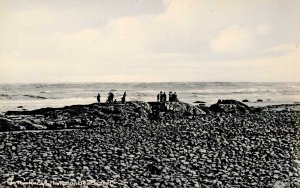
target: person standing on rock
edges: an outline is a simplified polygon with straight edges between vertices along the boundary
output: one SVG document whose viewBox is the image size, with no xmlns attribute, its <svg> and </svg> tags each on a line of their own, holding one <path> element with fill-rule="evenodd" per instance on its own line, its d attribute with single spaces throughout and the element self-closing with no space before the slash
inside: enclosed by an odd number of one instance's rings
<svg viewBox="0 0 300 188">
<path fill-rule="evenodd" d="M 126 95 L 127 97 L 126 91 L 125 91 L 122 98 L 122 103 L 124 104 L 126 100 Z"/>
<path fill-rule="evenodd" d="M 112 92 L 110 92 L 108 93 L 108 97 L 107 101 L 108 103 L 112 103 L 113 101 L 114 96 Z"/>
<path fill-rule="evenodd" d="M 163 100 L 162 101 L 164 104 L 166 102 L 166 98 L 167 98 L 165 91 L 162 96 Z"/>
<path fill-rule="evenodd" d="M 111 91 L 111 104 L 114 100 L 114 95 Z"/>
<path fill-rule="evenodd" d="M 162 100 L 163 95 L 162 91 L 160 91 L 159 96 L 160 102 L 163 102 L 163 98 Z"/>
<path fill-rule="evenodd" d="M 98 92 L 97 98 L 97 102 L 100 103 L 100 94 Z"/>
<path fill-rule="evenodd" d="M 170 91 L 169 94 L 169 102 L 172 102 L 173 100 L 172 95 L 173 97 L 172 91 Z"/>
<path fill-rule="evenodd" d="M 160 94 L 158 92 L 157 97 L 157 102 L 161 101 L 160 100 Z"/>
<path fill-rule="evenodd" d="M 178 102 L 179 101 L 177 95 L 175 91 L 172 98 L 174 98 L 172 100 L 176 102 Z"/>
</svg>

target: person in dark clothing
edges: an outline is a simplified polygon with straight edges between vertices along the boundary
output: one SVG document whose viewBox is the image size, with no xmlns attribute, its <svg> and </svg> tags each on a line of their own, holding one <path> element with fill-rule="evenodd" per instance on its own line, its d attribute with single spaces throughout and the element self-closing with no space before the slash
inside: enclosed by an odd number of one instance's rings
<svg viewBox="0 0 300 188">
<path fill-rule="evenodd" d="M 108 93 L 107 103 L 111 103 L 111 92 Z"/>
<path fill-rule="evenodd" d="M 163 94 L 161 90 L 159 94 L 160 102 L 163 102 L 163 98 L 162 100 Z"/>
<path fill-rule="evenodd" d="M 115 94 L 111 93 L 111 102 L 115 101 L 114 100 L 114 95 Z"/>
<path fill-rule="evenodd" d="M 166 101 L 167 95 L 166 97 L 165 91 L 162 96 L 162 102 L 165 103 Z"/>
<path fill-rule="evenodd" d="M 161 101 L 160 100 L 160 94 L 157 94 L 157 102 Z"/>
<path fill-rule="evenodd" d="M 97 102 L 100 103 L 100 94 L 98 92 L 97 98 Z"/>
<path fill-rule="evenodd" d="M 171 91 L 169 93 L 169 102 L 172 102 L 173 100 L 173 96 L 172 98 L 173 95 Z"/>
<path fill-rule="evenodd" d="M 126 95 L 127 97 L 126 91 L 125 91 L 122 98 L 122 103 L 124 104 L 126 100 Z"/>
<path fill-rule="evenodd" d="M 179 101 L 177 95 L 175 91 L 172 98 L 172 100 L 178 102 Z"/>
<path fill-rule="evenodd" d="M 108 103 L 112 103 L 113 102 L 114 94 L 111 92 L 108 93 L 108 97 L 107 101 Z"/>
</svg>

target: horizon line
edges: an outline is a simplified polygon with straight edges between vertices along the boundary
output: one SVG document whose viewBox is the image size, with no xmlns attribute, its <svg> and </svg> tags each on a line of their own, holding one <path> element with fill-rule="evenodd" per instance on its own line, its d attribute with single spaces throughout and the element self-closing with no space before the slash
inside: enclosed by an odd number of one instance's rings
<svg viewBox="0 0 300 188">
<path fill-rule="evenodd" d="M 0 85 L 19 84 L 86 84 L 105 83 L 109 83 L 116 84 L 114 83 L 122 84 L 143 83 L 147 84 L 150 83 L 300 83 L 300 81 L 151 81 L 153 82 L 147 81 L 141 81 L 131 82 L 133 81 L 127 82 L 123 82 L 111 81 L 113 82 L 108 81 L 104 82 L 88 81 L 87 82 L 81 81 L 76 81 L 72 82 L 0 82 Z"/>
</svg>

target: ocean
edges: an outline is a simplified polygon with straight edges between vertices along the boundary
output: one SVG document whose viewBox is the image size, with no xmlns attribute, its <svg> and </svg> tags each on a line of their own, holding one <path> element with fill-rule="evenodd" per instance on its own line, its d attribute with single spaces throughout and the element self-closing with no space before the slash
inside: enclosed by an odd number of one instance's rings
<svg viewBox="0 0 300 188">
<path fill-rule="evenodd" d="M 191 103 L 198 101 L 205 101 L 207 106 L 216 103 L 218 99 L 235 99 L 241 101 L 245 99 L 250 100 L 246 104 L 250 106 L 257 106 L 275 104 L 291 104 L 296 102 L 300 102 L 300 83 L 267 83 L 223 82 L 180 82 L 176 83 L 168 82 L 163 83 L 70 83 L 48 84 L 38 83 L 40 84 L 0 84 L 0 112 L 4 112 L 8 110 L 20 110 L 25 109 L 30 110 L 45 107 L 62 107 L 67 105 L 96 103 L 96 94 L 100 93 L 101 97 L 101 102 L 105 102 L 110 91 L 114 93 L 116 100 L 120 101 L 125 90 L 127 93 L 127 100 L 156 101 L 157 94 L 161 91 L 166 92 L 167 96 L 170 91 L 176 92 L 180 101 Z M 256 102 L 259 98 L 264 102 Z"/>
</svg>

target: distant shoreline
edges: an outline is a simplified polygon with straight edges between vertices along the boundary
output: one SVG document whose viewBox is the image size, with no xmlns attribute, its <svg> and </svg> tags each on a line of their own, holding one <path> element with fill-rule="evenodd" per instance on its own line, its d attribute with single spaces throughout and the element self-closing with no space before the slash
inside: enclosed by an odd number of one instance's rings
<svg viewBox="0 0 300 188">
<path fill-rule="evenodd" d="M 292 104 L 297 101 L 300 102 L 300 83 L 274 83 L 234 82 L 186 82 L 134 83 L 116 83 L 93 82 L 89 83 L 69 83 L 47 84 L 43 83 L 33 84 L 20 84 L 0 85 L 0 111 L 4 112 L 8 110 L 20 110 L 24 109 L 31 110 L 48 107 L 62 107 L 77 104 L 90 104 L 96 102 L 96 94 L 101 93 L 100 101 L 103 102 L 107 100 L 107 96 L 109 92 L 113 92 L 117 101 L 121 101 L 121 97 L 126 90 L 127 94 L 126 100 L 131 101 L 156 101 L 157 94 L 161 91 L 168 95 L 170 91 L 176 92 L 180 101 L 192 104 L 196 101 L 205 101 L 207 106 L 216 103 L 218 99 L 233 99 L 241 101 L 246 100 L 250 102 L 246 105 L 253 106 L 263 106 L 283 104 Z M 264 102 L 256 102 L 261 99 Z"/>
</svg>

